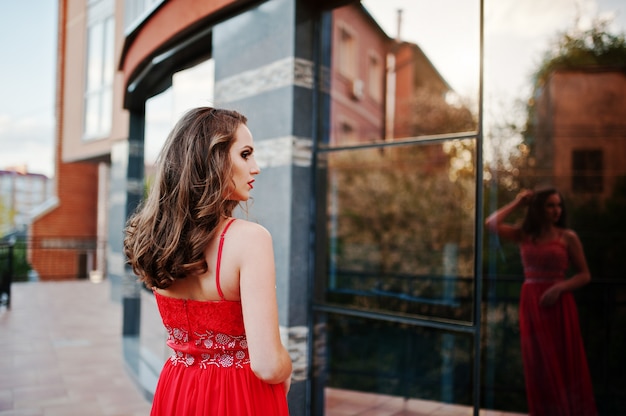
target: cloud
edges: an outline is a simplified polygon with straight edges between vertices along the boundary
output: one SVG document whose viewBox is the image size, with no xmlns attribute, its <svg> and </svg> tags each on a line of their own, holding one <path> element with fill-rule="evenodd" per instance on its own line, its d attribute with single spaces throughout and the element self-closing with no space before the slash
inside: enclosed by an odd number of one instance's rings
<svg viewBox="0 0 626 416">
<path fill-rule="evenodd" d="M 11 166 L 26 165 L 30 173 L 41 173 L 51 177 L 54 172 L 53 145 L 54 141 L 54 119 L 50 116 L 29 116 L 17 118 L 11 117 L 5 114 L 0 114 L 0 169 Z"/>
<path fill-rule="evenodd" d="M 507 35 L 525 38 L 541 38 L 553 36 L 557 32 L 574 26 L 579 18 L 582 25 L 588 24 L 589 16 L 599 16 L 599 6 L 597 0 L 552 0 L 548 2 L 541 0 L 500 0 L 496 1 L 486 2 L 485 21 L 485 30 L 488 35 Z"/>
</svg>

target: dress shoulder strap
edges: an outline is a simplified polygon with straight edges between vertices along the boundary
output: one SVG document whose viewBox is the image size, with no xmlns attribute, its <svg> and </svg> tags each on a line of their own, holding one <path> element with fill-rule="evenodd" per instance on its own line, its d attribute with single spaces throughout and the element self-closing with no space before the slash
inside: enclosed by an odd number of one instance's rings
<svg viewBox="0 0 626 416">
<path fill-rule="evenodd" d="M 219 244 L 217 256 L 216 271 L 216 287 L 221 300 L 226 300 L 220 286 L 220 271 L 222 251 L 223 246 L 224 242 L 224 238 L 227 231 L 230 226 L 235 220 L 233 217 L 227 224 L 221 234 Z"/>
</svg>

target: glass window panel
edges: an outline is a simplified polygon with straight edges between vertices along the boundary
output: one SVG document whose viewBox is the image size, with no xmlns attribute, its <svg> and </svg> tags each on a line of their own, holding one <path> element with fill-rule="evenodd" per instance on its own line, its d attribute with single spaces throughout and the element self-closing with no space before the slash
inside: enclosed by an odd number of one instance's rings
<svg viewBox="0 0 626 416">
<path fill-rule="evenodd" d="M 125 31 L 128 32 L 132 29 L 136 28 L 141 22 L 144 19 L 148 16 L 150 12 L 154 11 L 160 3 L 164 2 L 164 0 L 124 0 L 125 8 L 124 19 Z"/>
<path fill-rule="evenodd" d="M 103 69 L 103 79 L 102 81 L 103 85 L 108 87 L 112 86 L 115 69 L 114 52 L 114 30 L 115 26 L 113 17 L 108 17 L 104 23 L 104 31 L 105 35 L 103 49 L 103 58 L 104 62 Z"/>
<path fill-rule="evenodd" d="M 326 187 L 327 215 L 327 244 L 330 249 L 327 281 L 323 296 L 323 301 L 352 308 L 428 316 L 468 321 L 472 320 L 472 310 L 474 254 L 474 218 L 475 192 L 473 172 L 474 142 L 469 140 L 450 142 L 332 152 L 324 155 L 325 168 L 320 170 Z"/>
<path fill-rule="evenodd" d="M 381 101 L 383 91 L 384 73 L 381 57 L 375 52 L 370 52 L 368 61 L 368 65 L 367 82 L 368 92 L 372 98 L 376 101 Z"/>
<path fill-rule="evenodd" d="M 584 356 L 573 361 L 578 375 L 585 359 L 589 368 L 598 414 L 626 414 L 626 405 L 622 393 L 626 385 L 624 349 L 626 340 L 619 329 L 626 325 L 626 286 L 623 277 L 626 272 L 623 250 L 626 245 L 626 227 L 623 220 L 626 197 L 626 85 L 623 68 L 626 57 L 626 3 L 608 0 L 592 1 L 573 9 L 571 5 L 552 3 L 538 15 L 536 5 L 530 1 L 506 2 L 490 0 L 485 2 L 484 102 L 485 216 L 511 202 L 520 190 L 556 187 L 562 195 L 567 216 L 565 225 L 579 236 L 591 277 L 589 283 L 572 291 L 576 304 L 566 310 L 576 312 L 580 335 L 567 339 L 564 353 L 577 343 L 584 345 Z M 534 343 L 531 336 L 521 330 L 520 321 L 528 322 L 533 317 L 518 306 L 529 284 L 524 283 L 524 270 L 517 243 L 486 233 L 484 254 L 485 292 L 483 335 L 487 342 L 483 349 L 484 401 L 488 408 L 511 412 L 530 413 L 524 384 L 533 377 L 556 377 L 544 372 L 544 365 L 524 365 L 521 342 L 530 343 L 542 352 L 554 344 L 545 337 Z M 520 207 L 505 220 L 512 225 L 522 223 L 527 209 Z M 566 271 L 566 279 L 577 274 L 573 265 Z M 537 405 L 547 409 L 552 403 L 544 401 Z M 564 331 L 561 326 L 549 330 Z"/>
<path fill-rule="evenodd" d="M 472 393 L 472 342 L 470 336 L 388 322 L 330 314 L 317 328 L 315 345 L 321 347 L 316 351 L 315 362 L 316 371 L 323 370 L 326 376 L 325 400 L 322 405 L 327 415 L 339 415 L 341 410 L 352 412 L 344 414 L 378 414 L 383 411 L 380 406 L 384 403 L 385 414 L 421 413 L 438 402 L 454 405 L 460 414 L 471 414 Z"/>
<path fill-rule="evenodd" d="M 477 111 L 479 76 L 479 2 L 452 0 L 441 2 L 406 0 L 365 0 L 358 4 L 351 4 L 332 11 L 333 44 L 330 49 L 331 84 L 330 105 L 330 129 L 326 145 L 343 146 L 374 141 L 389 141 L 414 137 L 473 131 L 477 130 Z M 344 141 L 339 125 L 345 117 L 356 120 L 359 126 L 358 143 Z"/>
<path fill-rule="evenodd" d="M 101 85 L 103 77 L 103 52 L 104 26 L 101 21 L 89 28 L 88 41 L 87 84 L 87 91 L 97 90 Z"/>
<path fill-rule="evenodd" d="M 101 103 L 98 95 L 89 95 L 86 101 L 85 116 L 85 137 L 92 137 L 96 136 L 99 132 L 100 108 Z"/>
<path fill-rule="evenodd" d="M 112 123 L 112 97 L 113 79 L 115 71 L 114 50 L 115 35 L 114 31 L 113 2 L 109 1 L 96 1 L 89 4 L 88 17 L 89 24 L 88 30 L 86 73 L 85 108 L 84 139 L 89 140 L 103 138 L 109 134 Z"/>
<path fill-rule="evenodd" d="M 211 106 L 214 93 L 214 62 L 212 58 L 172 75 L 172 86 L 163 92 L 151 98 L 146 101 L 146 121 L 144 137 L 144 162 L 146 167 L 145 178 L 149 184 L 154 175 L 153 168 L 159 153 L 171 129 L 184 112 L 194 107 L 201 106 Z"/>
<path fill-rule="evenodd" d="M 348 26 L 346 22 L 341 22 L 338 29 L 337 48 L 337 64 L 339 73 L 352 81 L 357 76 L 357 51 L 356 38 L 352 29 Z"/>
<path fill-rule="evenodd" d="M 109 132 L 112 126 L 113 98 L 113 91 L 111 87 L 102 91 L 101 96 L 101 103 L 102 107 L 100 112 L 99 129 L 100 132 Z"/>
<path fill-rule="evenodd" d="M 575 150 L 572 154 L 572 190 L 576 192 L 601 193 L 603 189 L 603 150 Z"/>
</svg>

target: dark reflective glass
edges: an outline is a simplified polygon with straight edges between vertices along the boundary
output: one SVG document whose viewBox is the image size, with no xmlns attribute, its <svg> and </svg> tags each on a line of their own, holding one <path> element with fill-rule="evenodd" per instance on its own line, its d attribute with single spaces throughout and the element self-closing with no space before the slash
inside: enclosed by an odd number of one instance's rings
<svg viewBox="0 0 626 416">
<path fill-rule="evenodd" d="M 357 318 L 339 318 L 326 314 L 318 320 L 320 332 L 328 320 L 327 355 L 321 354 L 329 380 L 318 379 L 326 389 L 326 414 L 333 414 L 374 401 L 393 403 L 405 394 L 376 381 L 375 371 L 386 381 L 403 355 L 392 332 L 411 338 L 412 329 L 396 324 L 391 331 L 383 321 L 418 316 L 477 324 L 471 336 L 481 340 L 481 364 L 479 369 L 480 399 L 473 406 L 510 414 L 526 414 L 540 408 L 554 415 L 566 407 L 532 395 L 553 388 L 534 380 L 581 380 L 583 362 L 588 365 L 592 389 L 566 395 L 577 400 L 591 391 L 599 414 L 626 414 L 622 391 L 626 388 L 623 328 L 626 324 L 624 255 L 626 228 L 623 219 L 626 197 L 626 80 L 622 66 L 626 59 L 626 10 L 622 1 L 598 0 L 571 7 L 570 3 L 551 3 L 549 7 L 529 1 L 442 2 L 362 0 L 363 10 L 353 5 L 333 11 L 332 44 L 329 55 L 330 83 L 325 124 L 319 151 L 319 191 L 317 197 L 324 211 L 318 234 L 322 239 L 324 266 L 318 268 L 315 296 L 320 307 L 369 316 L 368 324 L 359 324 Z M 568 323 L 548 327 L 548 333 L 561 334 L 567 327 L 568 335 L 550 347 L 550 337 L 523 328 L 531 320 L 542 322 L 550 319 L 540 313 L 531 316 L 519 303 L 539 304 L 539 297 L 524 299 L 525 271 L 518 243 L 491 234 L 482 227 L 486 216 L 509 203 L 524 189 L 537 189 L 548 186 L 560 191 L 567 214 L 567 226 L 580 240 L 592 281 L 558 296 L 567 299 Z M 368 342 L 366 332 L 376 339 L 392 339 L 391 360 L 376 363 L 379 351 Z M 556 369 L 561 358 L 546 358 L 550 348 L 563 358 L 581 344 L 585 350 L 568 364 L 568 376 Z M 470 258 L 480 253 L 483 293 L 467 291 L 475 284 Z M 485 230 L 482 251 L 464 244 L 473 239 L 473 226 Z M 386 54 L 382 98 L 378 91 L 377 56 Z M 483 200 L 483 217 L 473 218 L 474 191 L 476 187 Z M 351 350 L 366 370 L 348 377 Z M 479 51 L 479 2 L 484 5 L 483 52 Z M 525 211 L 519 208 L 506 220 L 514 227 L 522 223 Z M 459 133 L 478 130 L 475 143 L 457 140 Z M 433 371 L 443 387 L 455 390 L 455 381 Z M 565 279 L 576 277 L 578 270 L 570 257 Z M 423 389 L 415 393 L 442 402 L 446 399 Z M 444 358 L 450 351 L 420 338 Z M 452 275 L 447 265 L 452 252 L 459 260 Z M 475 323 L 471 313 L 479 301 L 482 321 Z M 443 153 L 449 170 L 434 167 Z M 460 195 L 450 209 L 443 201 L 451 195 Z M 463 88 L 454 71 L 463 72 L 467 82 Z M 525 355 L 522 345 L 531 345 L 536 355 Z M 484 175 L 484 183 L 475 184 L 478 171 Z M 483 80 L 481 97 L 477 83 L 481 75 Z M 457 95 L 446 93 L 446 82 Z M 477 167 L 476 153 L 485 163 Z M 569 332 L 578 325 L 578 336 Z M 371 391 L 379 396 L 360 396 Z M 481 52 L 483 73 L 479 74 Z"/>
<path fill-rule="evenodd" d="M 621 394 L 626 388 L 624 349 L 626 342 L 621 330 L 626 324 L 626 287 L 623 249 L 626 245 L 626 227 L 623 213 L 626 207 L 626 83 L 623 68 L 626 61 L 626 8 L 624 2 L 597 0 L 575 8 L 556 4 L 537 13 L 537 5 L 530 1 L 512 2 L 485 1 L 484 121 L 485 187 L 485 216 L 512 203 L 520 192 L 553 188 L 560 193 L 561 211 L 556 217 L 544 222 L 551 202 L 536 210 L 525 204 L 516 205 L 502 221 L 514 228 L 525 222 L 530 209 L 548 230 L 556 223 L 554 237 L 539 231 L 536 244 L 529 242 L 531 227 L 516 240 L 511 233 L 486 234 L 483 260 L 486 295 L 482 331 L 487 342 L 483 351 L 485 383 L 483 401 L 485 407 L 514 412 L 557 414 L 570 407 L 581 414 L 626 414 L 626 405 Z M 552 306 L 546 306 L 541 297 L 566 283 Z M 523 261 L 522 251 L 535 253 Z M 586 268 L 591 281 L 585 282 Z M 560 391 L 571 392 L 565 398 Z"/>
<path fill-rule="evenodd" d="M 438 402 L 444 402 L 455 407 L 460 412 L 471 412 L 472 393 L 472 348 L 470 335 L 454 334 L 426 328 L 330 314 L 323 325 L 319 325 L 316 334 L 316 344 L 326 346 L 316 354 L 316 369 L 326 375 L 324 414 L 337 415 L 349 409 L 354 414 L 401 414 L 405 412 L 423 412 L 427 409 L 434 410 Z"/>
<path fill-rule="evenodd" d="M 352 308 L 468 321 L 472 320 L 474 251 L 474 203 L 475 193 L 472 163 L 474 156 L 474 142 L 469 140 L 407 145 L 334 152 L 324 155 L 325 168 L 319 170 L 326 185 L 328 269 L 323 301 Z"/>
</svg>

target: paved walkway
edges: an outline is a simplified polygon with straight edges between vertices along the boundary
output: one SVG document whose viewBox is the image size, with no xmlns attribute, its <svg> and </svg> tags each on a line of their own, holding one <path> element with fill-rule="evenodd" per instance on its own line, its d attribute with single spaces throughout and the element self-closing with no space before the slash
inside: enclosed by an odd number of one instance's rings
<svg viewBox="0 0 626 416">
<path fill-rule="evenodd" d="M 65 282 L 43 282 L 13 283 L 12 288 L 12 305 L 10 310 L 0 306 L 0 416 L 144 416 L 149 414 L 150 404 L 140 392 L 124 367 L 121 331 L 121 305 L 110 300 L 108 281 L 97 284 L 89 281 L 69 281 Z"/>
</svg>

